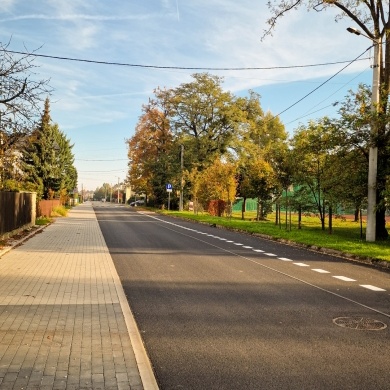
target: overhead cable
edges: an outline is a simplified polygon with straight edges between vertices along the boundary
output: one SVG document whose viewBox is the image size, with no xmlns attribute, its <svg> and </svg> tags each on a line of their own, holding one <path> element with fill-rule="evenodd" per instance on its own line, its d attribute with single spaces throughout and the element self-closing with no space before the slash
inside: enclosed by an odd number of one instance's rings
<svg viewBox="0 0 390 390">
<path fill-rule="evenodd" d="M 339 74 L 349 66 L 355 62 L 374 46 L 375 45 L 372 45 L 368 48 L 353 60 L 351 61 L 345 66 L 326 80 L 318 86 L 301 98 L 295 102 L 285 109 L 274 116 L 269 120 L 272 120 L 284 113 L 305 99 L 331 80 Z"/>
<path fill-rule="evenodd" d="M 151 65 L 137 64 L 114 62 L 102 61 L 58 56 L 48 55 L 26 52 L 7 50 L 9 49 L 3 49 L 3 51 L 10 53 L 30 56 L 53 59 L 97 64 L 104 65 L 109 65 L 140 68 L 159 69 L 193 70 L 212 71 L 236 71 L 259 70 L 291 69 L 296 68 L 304 68 L 326 66 L 347 63 L 349 64 L 358 60 L 356 59 L 352 61 L 340 61 L 324 63 L 300 65 L 283 66 L 261 67 L 194 67 L 172 66 L 165 66 Z M 366 60 L 370 58 L 363 58 L 362 60 Z"/>
</svg>

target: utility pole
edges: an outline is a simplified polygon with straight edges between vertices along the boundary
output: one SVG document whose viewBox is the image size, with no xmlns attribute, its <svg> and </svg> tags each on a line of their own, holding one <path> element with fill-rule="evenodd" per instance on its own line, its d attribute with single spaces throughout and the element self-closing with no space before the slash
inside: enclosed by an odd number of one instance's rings
<svg viewBox="0 0 390 390">
<path fill-rule="evenodd" d="M 119 205 L 119 178 L 118 176 L 118 180 L 117 195 L 117 202 Z"/>
<path fill-rule="evenodd" d="M 184 145 L 181 145 L 181 153 L 180 157 L 181 165 L 181 171 L 180 186 L 180 190 L 179 207 L 179 211 L 183 211 L 183 193 L 184 181 L 183 177 L 184 163 Z"/>
<path fill-rule="evenodd" d="M 377 180 L 377 168 L 378 150 L 376 137 L 378 133 L 378 128 L 377 119 L 374 117 L 371 127 L 371 134 L 369 154 L 368 186 L 367 205 L 367 218 L 366 237 L 366 241 L 371 242 L 376 241 L 376 202 Z M 380 102 L 380 72 L 381 50 L 381 37 L 375 42 L 374 49 L 373 78 L 372 89 L 372 109 L 373 113 L 377 112 L 379 107 L 378 106 Z"/>
<path fill-rule="evenodd" d="M 371 126 L 368 168 L 368 181 L 367 204 L 367 216 L 366 237 L 366 241 L 371 242 L 376 241 L 376 209 L 377 175 L 378 153 L 377 139 L 378 131 L 378 121 L 375 115 L 373 115 Z M 382 57 L 382 37 L 378 34 L 378 38 L 375 39 L 366 35 L 354 28 L 348 27 L 347 31 L 356 35 L 362 35 L 371 40 L 374 44 L 373 80 L 372 85 L 371 109 L 373 114 L 376 114 L 378 110 L 380 102 L 380 73 Z"/>
</svg>

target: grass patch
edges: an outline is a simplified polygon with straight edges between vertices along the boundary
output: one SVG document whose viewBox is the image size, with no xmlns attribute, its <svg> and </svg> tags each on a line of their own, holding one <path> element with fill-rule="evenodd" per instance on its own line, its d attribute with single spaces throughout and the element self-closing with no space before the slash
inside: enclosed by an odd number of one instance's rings
<svg viewBox="0 0 390 390">
<path fill-rule="evenodd" d="M 48 218 L 44 216 L 36 218 L 35 225 L 37 225 L 41 226 L 46 225 L 52 222 L 52 219 L 50 218 Z"/>
<path fill-rule="evenodd" d="M 69 209 L 64 206 L 56 206 L 51 213 L 51 217 L 63 217 L 67 216 Z"/>
<path fill-rule="evenodd" d="M 286 230 L 286 219 L 282 220 L 281 225 L 275 225 L 275 217 L 272 213 L 267 221 L 255 221 L 254 216 L 247 212 L 243 221 L 240 213 L 233 214 L 231 218 L 210 216 L 208 213 L 200 213 L 196 215 L 192 212 L 165 211 L 158 210 L 158 212 L 168 215 L 174 216 L 205 223 L 214 224 L 228 228 L 246 232 L 253 234 L 263 234 L 278 239 L 282 239 L 298 243 L 304 245 L 332 249 L 358 256 L 390 261 L 390 241 L 365 242 L 365 224 L 363 227 L 363 238 L 361 238 L 360 223 L 349 220 L 333 219 L 333 231 L 330 235 L 328 230 L 322 231 L 319 218 L 314 216 L 303 216 L 302 219 L 301 229 L 298 229 L 297 215 L 292 215 L 291 220 L 291 229 L 288 217 Z"/>
</svg>

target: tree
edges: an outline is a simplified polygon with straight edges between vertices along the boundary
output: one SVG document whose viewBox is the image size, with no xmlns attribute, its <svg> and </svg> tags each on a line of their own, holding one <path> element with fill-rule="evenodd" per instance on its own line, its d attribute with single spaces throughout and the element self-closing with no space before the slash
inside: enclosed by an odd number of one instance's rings
<svg viewBox="0 0 390 390">
<path fill-rule="evenodd" d="M 157 89 L 155 92 L 157 100 L 163 103 L 167 110 L 173 133 L 178 142 L 184 145 L 186 152 L 184 161 L 186 168 L 190 169 L 195 165 L 201 170 L 212 164 L 216 157 L 225 153 L 240 120 L 241 112 L 235 103 L 232 93 L 222 91 L 222 78 L 205 73 L 194 74 L 192 82 L 182 84 L 176 88 L 167 90 Z"/>
<path fill-rule="evenodd" d="M 171 161 L 174 159 L 171 152 L 174 145 L 169 121 L 164 112 L 158 107 L 156 102 L 152 102 L 143 107 L 144 113 L 140 118 L 137 124 L 134 136 L 127 140 L 128 145 L 129 167 L 128 178 L 135 191 L 148 195 L 152 195 L 156 204 L 162 206 L 165 202 L 166 194 L 165 187 L 166 183 L 170 182 L 175 171 L 171 168 L 176 165 Z"/>
<path fill-rule="evenodd" d="M 76 187 L 77 181 L 77 172 L 74 166 L 74 157 L 72 151 L 73 146 L 63 133 L 59 129 L 58 125 L 51 122 L 50 111 L 50 103 L 48 97 L 45 102 L 44 109 L 39 126 L 35 129 L 29 139 L 28 143 L 23 151 L 23 167 L 25 174 L 25 180 L 29 185 L 30 188 L 35 188 L 39 196 L 48 199 L 55 197 L 65 197 Z"/>
<path fill-rule="evenodd" d="M 285 154 L 287 150 L 287 134 L 282 123 L 269 112 L 264 114 L 260 104 L 260 96 L 253 91 L 249 91 L 249 97 L 238 99 L 236 103 L 240 108 L 243 118 L 232 144 L 233 154 L 238 159 L 239 171 L 238 190 L 239 196 L 243 197 L 242 216 L 244 220 L 244 213 L 246 205 L 246 199 L 250 197 L 257 197 L 261 203 L 258 209 L 260 214 L 258 218 L 265 218 L 267 211 L 266 205 L 274 195 L 278 199 L 283 183 L 278 181 L 278 172 L 280 172 L 279 179 L 283 178 L 281 168 L 282 158 Z M 267 178 L 264 173 L 269 173 Z M 265 194 L 266 189 L 269 193 Z"/>
<path fill-rule="evenodd" d="M 295 184 L 301 185 L 300 196 L 302 196 L 305 190 L 309 190 L 317 210 L 321 223 L 322 229 L 325 230 L 326 204 L 332 206 L 332 189 L 338 179 L 332 168 L 332 162 L 334 158 L 335 139 L 333 136 L 333 127 L 325 117 L 317 122 L 312 121 L 306 126 L 301 126 L 297 129 L 291 142 L 294 165 L 293 179 Z"/>
<path fill-rule="evenodd" d="M 237 184 L 236 181 L 236 165 L 226 161 L 222 161 L 217 157 L 211 165 L 201 172 L 200 187 L 203 190 L 199 192 L 199 199 L 205 208 L 212 201 L 222 202 L 227 205 L 227 209 L 224 210 L 218 207 L 218 217 L 224 212 L 231 216 L 232 204 L 235 197 Z"/>
<path fill-rule="evenodd" d="M 334 171 L 338 173 L 339 182 L 342 185 L 334 186 L 333 191 L 342 203 L 351 204 L 355 209 L 355 220 L 358 220 L 360 210 L 366 202 L 367 192 L 367 181 L 370 138 L 371 113 L 370 104 L 370 92 L 367 86 L 361 84 L 356 92 L 350 91 L 341 105 L 339 111 L 340 117 L 332 121 L 337 137 L 337 159 L 334 163 Z"/>
<path fill-rule="evenodd" d="M 94 200 L 106 200 L 107 194 L 107 186 L 111 186 L 107 183 L 104 183 L 101 187 L 97 187 L 94 192 L 93 197 Z"/>
<path fill-rule="evenodd" d="M 290 11 L 305 5 L 308 9 L 314 8 L 318 11 L 326 10 L 330 7 L 339 9 L 340 13 L 336 16 L 336 20 L 342 18 L 350 18 L 374 44 L 378 46 L 379 53 L 380 95 L 379 103 L 370 116 L 370 124 L 375 127 L 375 132 L 371 133 L 370 143 L 378 148 L 377 196 L 376 213 L 376 239 L 386 239 L 388 235 L 385 218 L 386 208 L 386 196 L 387 178 L 389 174 L 390 146 L 390 130 L 388 118 L 388 112 L 390 77 L 390 42 L 388 38 L 390 22 L 389 2 L 382 0 L 371 1 L 349 0 L 342 1 L 334 0 L 325 0 L 321 2 L 314 0 L 271 0 L 267 2 L 272 15 L 268 20 L 269 27 L 264 33 L 264 37 L 272 32 L 280 18 Z M 382 49 L 382 42 L 385 47 Z"/>
<path fill-rule="evenodd" d="M 0 188 L 2 188 L 4 180 L 7 176 L 12 177 L 12 172 L 7 171 L 7 163 L 14 158 L 18 151 L 22 149 L 27 137 L 35 126 L 37 117 L 39 119 L 40 104 L 43 99 L 50 91 L 48 84 L 48 80 L 35 80 L 35 75 L 34 70 L 36 67 L 33 62 L 34 58 L 32 54 L 17 56 L 13 55 L 8 49 L 10 43 L 6 44 L 0 43 L 0 54 L 1 58 L 0 65 L 0 153 Z"/>
</svg>

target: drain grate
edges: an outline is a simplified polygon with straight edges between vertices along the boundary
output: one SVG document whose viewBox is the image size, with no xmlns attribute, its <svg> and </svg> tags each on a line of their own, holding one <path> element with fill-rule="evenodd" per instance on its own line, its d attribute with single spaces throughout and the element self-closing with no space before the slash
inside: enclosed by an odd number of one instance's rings
<svg viewBox="0 0 390 390">
<path fill-rule="evenodd" d="M 334 319 L 333 318 L 333 323 L 341 327 L 353 329 L 358 330 L 382 330 L 387 328 L 386 324 L 378 320 L 361 317 L 339 317 Z"/>
</svg>

